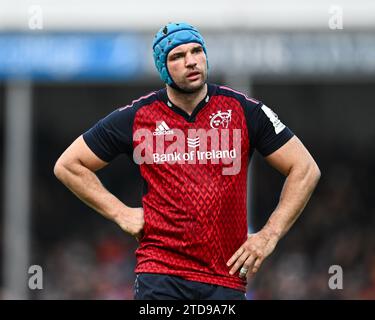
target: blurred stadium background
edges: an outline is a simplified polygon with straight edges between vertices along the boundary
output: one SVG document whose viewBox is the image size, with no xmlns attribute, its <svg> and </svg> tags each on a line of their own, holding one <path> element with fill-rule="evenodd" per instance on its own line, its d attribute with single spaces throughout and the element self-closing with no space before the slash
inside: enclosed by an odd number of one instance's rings
<svg viewBox="0 0 375 320">
<path fill-rule="evenodd" d="M 322 171 L 322 179 L 304 213 L 254 278 L 249 280 L 248 297 L 252 299 L 375 299 L 375 209 L 374 204 L 375 142 L 375 1 L 297 1 L 243 0 L 191 1 L 187 2 L 142 0 L 127 2 L 118 0 L 40 1 L 0 0 L 0 200 L 1 204 L 0 225 L 0 298 L 5 299 L 132 299 L 134 275 L 136 241 L 77 200 L 53 175 L 53 167 L 57 158 L 72 141 L 110 111 L 162 86 L 153 65 L 151 47 L 153 34 L 168 21 L 185 21 L 197 26 L 206 38 L 210 67 L 210 81 L 221 83 L 250 94 L 276 110 L 282 120 L 300 137 L 316 159 Z M 266 165 L 259 156 L 255 156 L 251 168 L 249 196 L 249 221 L 252 232 L 260 229 L 277 202 L 282 184 L 282 177 Z M 127 157 L 118 159 L 99 173 L 103 183 L 129 206 L 138 206 L 141 202 L 141 187 L 139 174 Z M 40 265 L 43 269 L 43 290 L 30 290 L 27 285 L 29 265 Z M 330 265 L 340 265 L 343 269 L 343 290 L 331 290 L 328 286 Z"/>
</svg>

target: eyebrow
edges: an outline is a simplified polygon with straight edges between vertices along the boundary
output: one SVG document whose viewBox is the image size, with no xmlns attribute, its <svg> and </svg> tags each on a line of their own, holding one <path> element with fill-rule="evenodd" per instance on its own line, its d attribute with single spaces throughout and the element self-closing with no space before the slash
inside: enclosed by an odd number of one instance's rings
<svg viewBox="0 0 375 320">
<path fill-rule="evenodd" d="M 185 53 L 184 51 L 178 51 L 173 53 L 172 52 L 171 57 L 177 55 L 177 56 L 182 54 L 186 54 Z M 196 45 L 198 46 L 194 46 L 191 50 L 203 49 L 204 48 L 200 45 Z"/>
</svg>

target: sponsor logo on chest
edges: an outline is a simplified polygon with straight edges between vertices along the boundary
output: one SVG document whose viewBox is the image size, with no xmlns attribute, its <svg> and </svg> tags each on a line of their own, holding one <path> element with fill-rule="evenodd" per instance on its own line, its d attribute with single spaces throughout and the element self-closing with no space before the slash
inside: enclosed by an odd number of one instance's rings
<svg viewBox="0 0 375 320">
<path fill-rule="evenodd" d="M 155 126 L 155 130 L 141 129 L 136 130 L 133 136 L 133 140 L 137 146 L 134 148 L 133 159 L 138 164 L 158 164 L 181 165 L 208 164 L 221 165 L 223 175 L 233 175 L 239 173 L 241 166 L 241 129 L 230 129 L 229 124 L 231 121 L 231 109 L 223 112 L 221 111 L 211 114 L 209 121 L 209 129 L 199 129 L 191 128 L 183 130 L 179 128 L 175 128 L 169 124 L 167 119 L 156 121 Z"/>
</svg>

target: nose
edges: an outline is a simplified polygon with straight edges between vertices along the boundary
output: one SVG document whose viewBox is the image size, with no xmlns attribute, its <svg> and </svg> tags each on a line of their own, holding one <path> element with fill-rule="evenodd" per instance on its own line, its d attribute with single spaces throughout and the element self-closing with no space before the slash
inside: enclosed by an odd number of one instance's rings
<svg viewBox="0 0 375 320">
<path fill-rule="evenodd" d="M 189 52 L 185 55 L 185 66 L 189 68 L 195 67 L 197 64 L 197 62 L 194 56 L 194 55 Z"/>
</svg>

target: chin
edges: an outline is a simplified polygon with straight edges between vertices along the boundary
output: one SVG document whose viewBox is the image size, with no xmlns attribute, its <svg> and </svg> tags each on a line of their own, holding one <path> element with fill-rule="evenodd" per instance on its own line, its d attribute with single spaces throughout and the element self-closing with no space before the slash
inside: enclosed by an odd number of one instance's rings
<svg viewBox="0 0 375 320">
<path fill-rule="evenodd" d="M 182 88 L 185 91 L 189 93 L 194 93 L 202 89 L 204 86 L 206 82 L 207 81 L 199 81 L 198 83 L 194 84 L 185 84 L 178 87 Z"/>
</svg>

